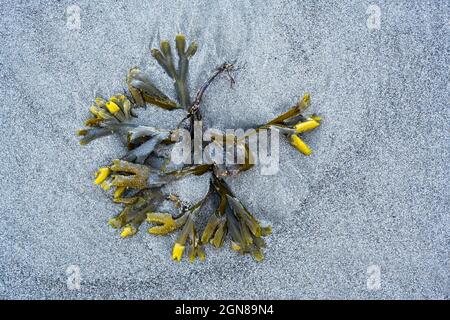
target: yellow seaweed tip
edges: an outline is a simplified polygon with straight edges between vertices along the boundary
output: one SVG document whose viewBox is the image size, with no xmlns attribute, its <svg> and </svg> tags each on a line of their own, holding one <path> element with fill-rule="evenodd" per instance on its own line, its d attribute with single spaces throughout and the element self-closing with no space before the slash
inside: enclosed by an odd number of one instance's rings
<svg viewBox="0 0 450 320">
<path fill-rule="evenodd" d="M 312 119 L 304 122 L 300 122 L 295 125 L 294 128 L 296 132 L 297 133 L 301 133 L 305 132 L 310 131 L 316 128 L 320 125 L 320 123 Z"/>
<path fill-rule="evenodd" d="M 126 187 L 117 187 L 114 193 L 114 198 L 116 198 L 116 199 L 120 197 L 123 193 L 125 191 Z"/>
<path fill-rule="evenodd" d="M 175 243 L 172 254 L 172 259 L 177 261 L 181 261 L 182 256 L 185 249 L 185 246 L 182 245 L 178 243 Z"/>
<path fill-rule="evenodd" d="M 123 228 L 121 234 L 120 233 L 121 238 L 125 238 L 131 236 L 135 234 L 135 231 L 131 226 L 127 226 Z"/>
<path fill-rule="evenodd" d="M 106 167 L 101 167 L 103 168 L 99 168 L 99 169 L 96 173 L 96 178 L 94 181 L 94 182 L 96 185 L 100 184 L 106 180 L 110 174 L 111 171 L 110 168 Z"/>
<path fill-rule="evenodd" d="M 125 95 L 121 94 L 117 94 L 116 97 L 117 98 L 119 103 L 124 103 L 127 99 L 127 97 Z"/>
<path fill-rule="evenodd" d="M 236 251 L 240 251 L 242 249 L 241 246 L 234 242 L 232 242 L 231 245 L 232 250 Z"/>
<path fill-rule="evenodd" d="M 291 135 L 291 143 L 297 150 L 305 155 L 309 156 L 312 152 L 312 151 L 306 143 L 296 135 L 294 134 L 295 135 Z"/>
<path fill-rule="evenodd" d="M 152 48 L 151 51 L 152 56 L 158 55 L 156 54 L 160 51 L 158 49 L 154 48 Z M 140 70 L 138 69 L 136 68 L 136 70 Z"/>
<path fill-rule="evenodd" d="M 272 229 L 271 226 L 265 226 L 267 227 L 263 227 L 261 231 L 261 235 L 263 236 L 267 236 L 271 234 L 272 233 Z"/>
<path fill-rule="evenodd" d="M 170 54 L 170 45 L 169 41 L 165 40 L 162 40 L 160 43 L 160 48 L 163 55 Z"/>
<path fill-rule="evenodd" d="M 205 261 L 206 257 L 206 255 L 202 247 L 198 247 L 197 252 L 196 251 L 197 256 L 200 260 L 201 261 Z"/>
<path fill-rule="evenodd" d="M 177 36 L 176 34 L 176 41 L 183 41 L 187 38 L 184 37 L 186 36 L 182 34 L 178 34 Z"/>
<path fill-rule="evenodd" d="M 108 101 L 105 105 L 109 112 L 113 114 L 118 113 L 116 112 L 120 111 L 120 109 L 118 105 L 114 102 L 112 101 Z"/>
<path fill-rule="evenodd" d="M 85 129 L 80 129 L 82 130 L 78 130 L 76 131 L 76 135 L 81 136 L 83 136 L 87 135 L 88 131 Z"/>
<path fill-rule="evenodd" d="M 303 97 L 302 102 L 305 104 L 309 104 L 310 102 L 311 97 L 309 93 L 305 93 Z"/>
<path fill-rule="evenodd" d="M 252 253 L 254 257 L 257 262 L 260 262 L 264 260 L 264 256 L 262 252 L 260 250 L 256 250 L 252 252 Z"/>
<path fill-rule="evenodd" d="M 305 93 L 303 97 L 298 103 L 298 109 L 302 112 L 307 109 L 310 104 L 310 101 L 311 97 L 309 93 Z"/>
</svg>

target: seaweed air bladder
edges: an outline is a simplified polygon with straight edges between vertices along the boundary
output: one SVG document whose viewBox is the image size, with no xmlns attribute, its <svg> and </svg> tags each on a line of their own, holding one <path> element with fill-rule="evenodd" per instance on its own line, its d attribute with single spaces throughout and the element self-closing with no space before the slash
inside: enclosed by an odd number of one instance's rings
<svg viewBox="0 0 450 320">
<path fill-rule="evenodd" d="M 228 180 L 255 166 L 255 151 L 250 142 L 250 138 L 263 131 L 278 131 L 296 149 L 306 157 L 313 152 L 300 136 L 320 126 L 322 119 L 316 115 L 303 115 L 310 104 L 310 95 L 306 94 L 293 106 L 284 113 L 262 125 L 256 125 L 254 129 L 239 137 L 232 134 L 214 133 L 212 141 L 216 151 L 227 157 L 230 150 L 238 149 L 242 151 L 244 161 L 231 163 L 215 161 L 175 163 L 170 155 L 162 156 L 155 151 L 159 148 L 176 148 L 183 134 L 193 136 L 196 122 L 201 121 L 202 99 L 211 84 L 223 74 L 234 84 L 233 72 L 235 68 L 234 63 L 224 63 L 217 68 L 191 98 L 187 82 L 190 63 L 199 47 L 196 42 L 186 43 L 185 35 L 177 35 L 175 39 L 175 51 L 169 41 L 161 41 L 159 49 L 151 49 L 151 55 L 173 81 L 177 99 L 172 99 L 153 84 L 151 78 L 136 67 L 131 68 L 127 74 L 126 81 L 129 92 L 118 94 L 108 98 L 97 97 L 89 109 L 91 117 L 85 121 L 85 129 L 79 130 L 80 144 L 85 145 L 99 138 L 114 135 L 122 137 L 128 151 L 119 158 L 101 166 L 95 174 L 94 183 L 110 194 L 112 201 L 122 206 L 122 210 L 108 221 L 111 227 L 120 230 L 120 237 L 129 238 L 136 234 L 144 224 L 148 224 L 148 234 L 156 236 L 178 233 L 172 251 L 172 260 L 180 261 L 186 255 L 190 261 L 206 259 L 204 246 L 209 244 L 216 248 L 222 247 L 227 237 L 231 240 L 231 249 L 241 254 L 250 254 L 258 261 L 264 260 L 265 237 L 271 234 L 271 227 L 262 225 L 227 184 Z M 182 201 L 177 195 L 164 193 L 164 186 L 190 175 L 209 175 L 209 189 L 201 200 L 193 204 Z M 167 110 L 183 109 L 186 113 L 176 128 L 157 128 L 140 124 L 134 110 L 150 105 Z M 169 203 L 174 210 L 161 212 L 164 203 Z M 206 210 L 205 203 L 210 203 L 213 210 Z M 205 227 L 199 231 L 202 219 Z M 157 162 L 151 160 L 156 157 L 163 161 Z M 177 58 L 175 62 L 174 51 Z"/>
</svg>

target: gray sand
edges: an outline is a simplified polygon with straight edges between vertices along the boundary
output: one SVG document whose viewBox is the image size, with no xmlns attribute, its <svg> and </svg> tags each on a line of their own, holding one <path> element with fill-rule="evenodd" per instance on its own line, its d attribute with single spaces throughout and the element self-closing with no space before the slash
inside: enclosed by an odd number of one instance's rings
<svg viewBox="0 0 450 320">
<path fill-rule="evenodd" d="M 449 128 L 448 1 L 301 1 L 264 2 L 192 1 L 168 3 L 164 1 L 9 1 L 1 1 L 0 30 L 0 81 L 3 97 L 0 136 L 1 154 L 0 291 L 0 298 L 131 298 L 135 299 L 268 298 L 367 298 L 371 299 L 402 298 L 444 299 L 449 297 Z M 273 226 L 264 263 L 256 263 L 251 257 L 238 255 L 227 247 L 219 251 L 208 247 L 206 263 L 173 262 L 170 257 L 174 237 L 153 237 L 144 232 L 123 241 L 105 222 L 118 211 L 101 189 L 92 185 L 93 171 L 124 152 L 116 138 L 106 138 L 81 148 L 74 134 L 86 117 L 88 107 L 96 95 L 108 96 L 122 90 L 127 69 L 136 65 L 150 73 L 162 89 L 174 93 L 169 80 L 150 57 L 149 50 L 161 38 L 173 39 L 179 31 L 200 42 L 199 52 L 192 60 L 190 75 L 192 88 L 198 87 L 212 69 L 224 61 L 236 59 L 241 66 L 234 89 L 230 89 L 224 77 L 210 88 L 204 101 L 205 119 L 210 126 L 223 129 L 248 126 L 268 120 L 284 111 L 306 91 L 312 94 L 312 109 L 326 119 L 320 128 L 304 137 L 315 153 L 309 158 L 299 154 L 285 141 L 281 141 L 281 170 L 275 176 L 263 176 L 255 169 L 229 181 L 235 192 L 258 218 Z M 172 127 L 184 114 L 163 112 L 150 107 L 139 115 L 151 125 Z M 196 178 L 175 187 L 184 199 L 191 200 L 206 191 L 205 179 Z M 370 30 L 366 23 L 368 5 L 376 2 L 382 10 L 380 30 Z M 72 30 L 67 26 L 65 10 L 72 3 L 81 8 L 80 30 Z M 81 290 L 68 290 L 66 268 L 77 264 L 81 273 Z M 372 264 L 381 268 L 380 288 L 367 287 L 368 269 Z"/>
</svg>

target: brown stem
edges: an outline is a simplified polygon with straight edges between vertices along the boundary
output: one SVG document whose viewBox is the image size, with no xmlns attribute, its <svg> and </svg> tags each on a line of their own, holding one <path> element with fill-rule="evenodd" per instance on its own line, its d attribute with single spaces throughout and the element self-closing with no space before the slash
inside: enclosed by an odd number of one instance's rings
<svg viewBox="0 0 450 320">
<path fill-rule="evenodd" d="M 187 116 L 181 121 L 179 125 L 187 119 L 190 118 L 190 128 L 191 136 L 193 136 L 194 126 L 194 121 L 198 121 L 202 119 L 200 111 L 200 107 L 202 100 L 203 96 L 207 89 L 216 78 L 222 73 L 226 72 L 230 79 L 231 87 L 235 82 L 234 78 L 232 77 L 231 72 L 234 68 L 234 64 L 228 63 L 224 63 L 219 67 L 215 71 L 199 89 L 193 102 L 190 108 Z"/>
</svg>

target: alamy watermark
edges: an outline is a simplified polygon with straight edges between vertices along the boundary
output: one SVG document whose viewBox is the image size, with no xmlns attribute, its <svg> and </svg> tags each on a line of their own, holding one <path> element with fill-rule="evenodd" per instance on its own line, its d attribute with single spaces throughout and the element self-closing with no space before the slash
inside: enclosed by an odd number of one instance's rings
<svg viewBox="0 0 450 320">
<path fill-rule="evenodd" d="M 367 289 L 373 291 L 382 289 L 381 288 L 381 267 L 378 265 L 370 265 L 367 269 L 367 276 L 368 274 L 367 283 Z"/>
<path fill-rule="evenodd" d="M 80 290 L 81 288 L 81 276 L 80 267 L 77 265 L 69 265 L 66 270 L 67 280 L 66 279 L 67 288 L 70 290 Z"/>
<path fill-rule="evenodd" d="M 71 5 L 66 8 L 66 26 L 69 30 L 73 30 L 78 31 L 81 29 L 81 8 L 77 5 Z"/>
<path fill-rule="evenodd" d="M 273 175 L 277 173 L 279 169 L 279 134 L 278 130 L 274 128 L 268 129 L 228 129 L 224 131 L 209 128 L 203 133 L 203 128 L 202 121 L 194 121 L 193 137 L 189 130 L 183 129 L 178 129 L 174 135 L 172 135 L 172 140 L 177 141 L 171 152 L 171 159 L 174 164 L 214 164 L 230 166 L 248 164 L 261 164 L 261 175 Z"/>
<path fill-rule="evenodd" d="M 378 5 L 374 4 L 370 4 L 365 13 L 369 15 L 367 19 L 366 24 L 368 29 L 371 30 L 380 30 L 381 28 L 381 9 Z"/>
</svg>

